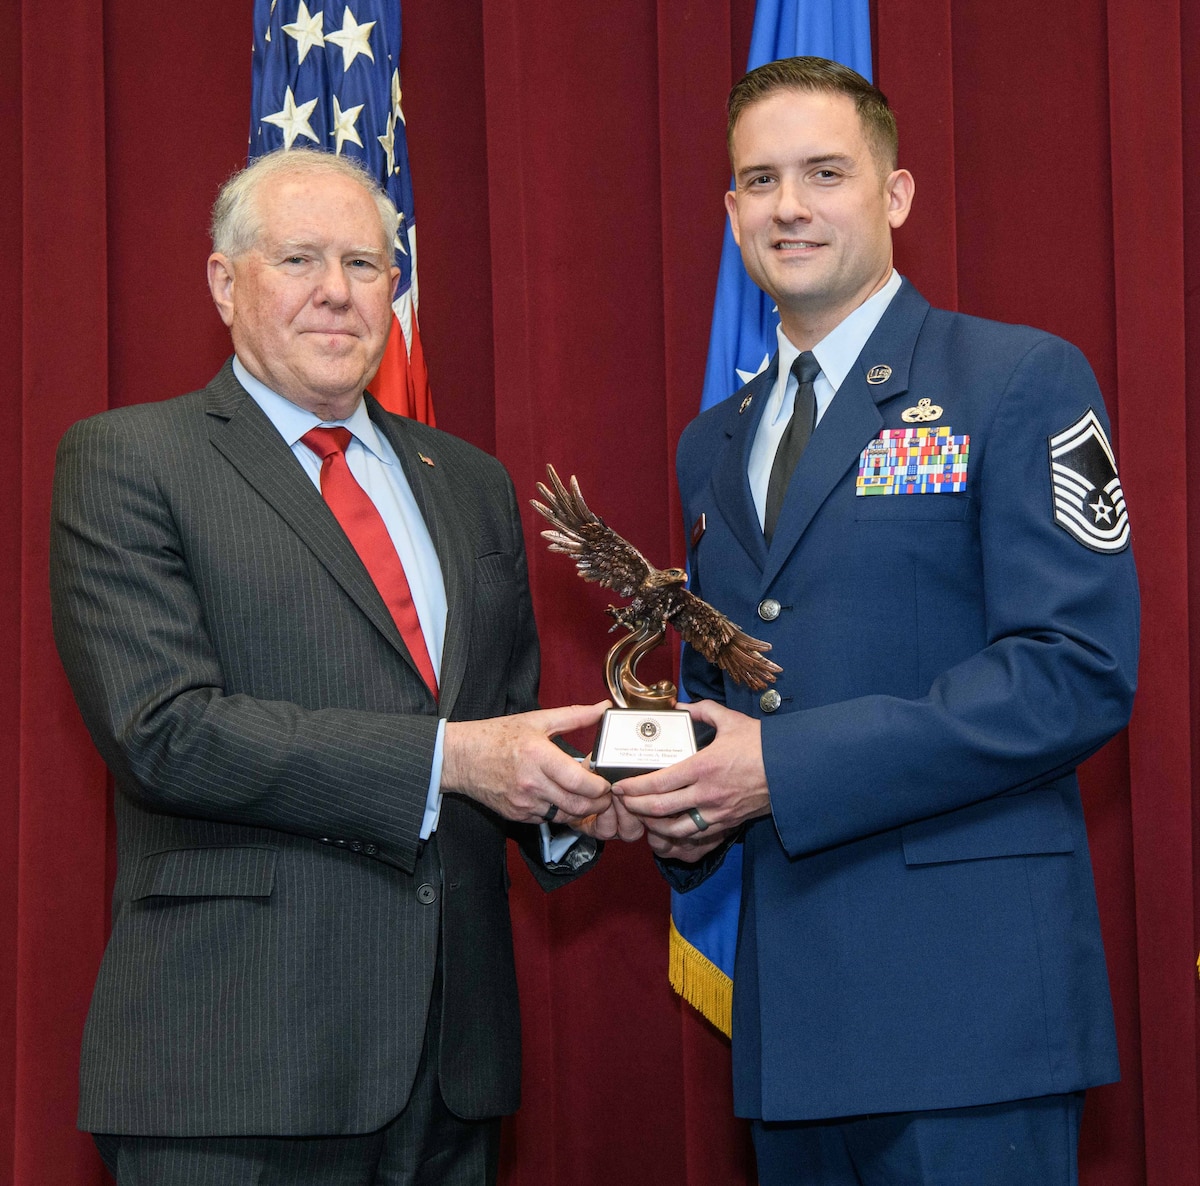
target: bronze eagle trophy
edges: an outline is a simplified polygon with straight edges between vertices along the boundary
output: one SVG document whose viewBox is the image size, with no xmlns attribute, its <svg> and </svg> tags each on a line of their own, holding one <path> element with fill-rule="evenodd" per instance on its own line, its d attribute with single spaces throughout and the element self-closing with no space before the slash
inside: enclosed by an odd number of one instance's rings
<svg viewBox="0 0 1200 1186">
<path fill-rule="evenodd" d="M 621 709 L 655 710 L 674 709 L 677 698 L 677 686 L 666 679 L 648 687 L 635 675 L 638 662 L 664 641 L 667 623 L 677 629 L 684 640 L 707 660 L 726 671 L 731 678 L 757 692 L 773 682 L 782 669 L 764 656 L 771 645 L 748 635 L 722 613 L 686 589 L 687 572 L 679 568 L 655 569 L 640 551 L 605 524 L 586 504 L 574 475 L 566 488 L 551 464 L 547 468 L 550 486 L 538 482 L 537 490 L 545 501 L 531 500 L 531 504 L 553 527 L 541 532 L 551 551 L 573 556 L 579 575 L 632 600 L 624 607 L 608 606 L 614 624 L 629 631 L 608 651 L 604 675 L 613 702 Z"/>
</svg>

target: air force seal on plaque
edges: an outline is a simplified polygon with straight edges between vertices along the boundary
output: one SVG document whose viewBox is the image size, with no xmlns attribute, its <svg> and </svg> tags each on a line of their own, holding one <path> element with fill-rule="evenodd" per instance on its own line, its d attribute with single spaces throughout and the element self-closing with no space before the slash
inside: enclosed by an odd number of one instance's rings
<svg viewBox="0 0 1200 1186">
<path fill-rule="evenodd" d="M 1123 493 L 1112 450 L 1104 429 L 1091 408 L 1077 422 L 1048 439 L 1055 521 L 1080 543 L 1096 552 L 1117 553 L 1128 547 L 1130 531 Z"/>
</svg>

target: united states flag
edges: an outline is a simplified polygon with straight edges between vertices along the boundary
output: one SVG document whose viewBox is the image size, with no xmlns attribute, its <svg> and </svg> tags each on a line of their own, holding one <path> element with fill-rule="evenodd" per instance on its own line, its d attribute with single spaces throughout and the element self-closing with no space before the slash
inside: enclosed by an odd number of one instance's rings
<svg viewBox="0 0 1200 1186">
<path fill-rule="evenodd" d="M 433 424 L 434 418 L 418 324 L 416 235 L 399 66 L 401 43 L 401 0 L 313 0 L 312 7 L 303 0 L 255 0 L 249 160 L 279 148 L 308 147 L 356 157 L 389 193 L 399 212 L 394 251 L 401 274 L 393 308 L 402 333 L 393 332 L 371 391 L 388 409 Z"/>
</svg>

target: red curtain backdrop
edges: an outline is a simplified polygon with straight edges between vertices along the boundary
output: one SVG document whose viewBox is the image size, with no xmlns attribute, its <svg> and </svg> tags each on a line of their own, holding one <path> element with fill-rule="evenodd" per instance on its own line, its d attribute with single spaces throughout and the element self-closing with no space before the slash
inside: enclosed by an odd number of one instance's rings
<svg viewBox="0 0 1200 1186">
<path fill-rule="evenodd" d="M 1141 683 L 1132 726 L 1084 768 L 1085 796 L 1116 1007 L 1124 1080 L 1089 1094 L 1081 1160 L 1084 1186 L 1200 1186 L 1197 1098 L 1197 817 L 1193 793 L 1193 672 L 1200 673 L 1200 629 L 1190 617 L 1200 586 L 1200 541 L 1186 514 L 1199 369 L 1185 365 L 1200 343 L 1200 165 L 1183 151 L 1200 130 L 1200 68 L 1182 50 L 1200 43 L 1200 0 L 1011 0 L 875 0 L 876 76 L 900 115 L 902 158 L 917 176 L 916 210 L 898 240 L 898 266 L 937 304 L 1054 330 L 1085 350 L 1106 393 L 1132 518 L 1145 607 Z M 249 104 L 250 0 L 178 6 L 143 0 L 6 0 L 0 67 L 0 274 L 14 314 L 4 383 L 12 438 L 1 473 L 0 704 L 10 725 L 0 738 L 0 1178 L 24 1186 L 91 1186 L 107 1180 L 87 1138 L 74 1132 L 78 1039 L 106 931 L 112 843 L 105 774 L 82 728 L 52 646 L 45 585 L 52 450 L 67 424 L 108 407 L 167 397 L 204 384 L 227 354 L 227 339 L 204 287 L 207 212 L 219 182 L 244 160 Z M 403 74 L 421 253 L 422 326 L 440 425 L 500 455 L 526 496 L 549 462 L 579 478 L 590 502 L 661 564 L 683 552 L 672 468 L 675 441 L 698 405 L 722 224 L 724 95 L 745 64 L 754 0 L 612 0 L 602 7 L 540 0 L 406 0 Z M 523 1111 L 506 1127 L 502 1180 L 515 1186 L 615 1182 L 721 1186 L 755 1181 L 746 1128 L 730 1118 L 728 1049 L 666 986 L 667 893 L 643 847 L 610 848 L 596 874 L 548 898 L 514 865 L 513 893 L 526 1051 Z M 526 526 L 544 657 L 543 701 L 591 700 L 601 693 L 605 598 L 543 549 L 531 511 Z"/>
</svg>

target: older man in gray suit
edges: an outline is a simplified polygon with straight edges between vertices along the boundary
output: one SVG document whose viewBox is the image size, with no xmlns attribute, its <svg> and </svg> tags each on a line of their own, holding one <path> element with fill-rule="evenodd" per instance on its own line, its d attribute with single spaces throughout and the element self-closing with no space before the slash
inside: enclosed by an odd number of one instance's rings
<svg viewBox="0 0 1200 1186">
<path fill-rule="evenodd" d="M 84 1036 L 80 1118 L 121 1183 L 188 1186 L 211 1183 L 480 1183 L 494 1180 L 499 1120 L 519 1103 L 519 1040 L 504 838 L 516 835 L 539 882 L 548 889 L 585 869 L 616 826 L 607 784 L 553 744 L 554 734 L 596 723 L 603 705 L 536 711 L 538 653 L 516 497 L 497 461 L 449 435 L 386 413 L 363 391 L 379 364 L 392 318 L 394 209 L 368 178 L 339 157 L 296 152 L 266 157 L 227 183 L 216 206 L 208 282 L 236 353 L 203 392 L 110 412 L 74 425 L 61 444 L 56 473 L 51 576 L 57 644 L 87 725 L 116 780 L 119 859 L 112 931 Z"/>
</svg>

